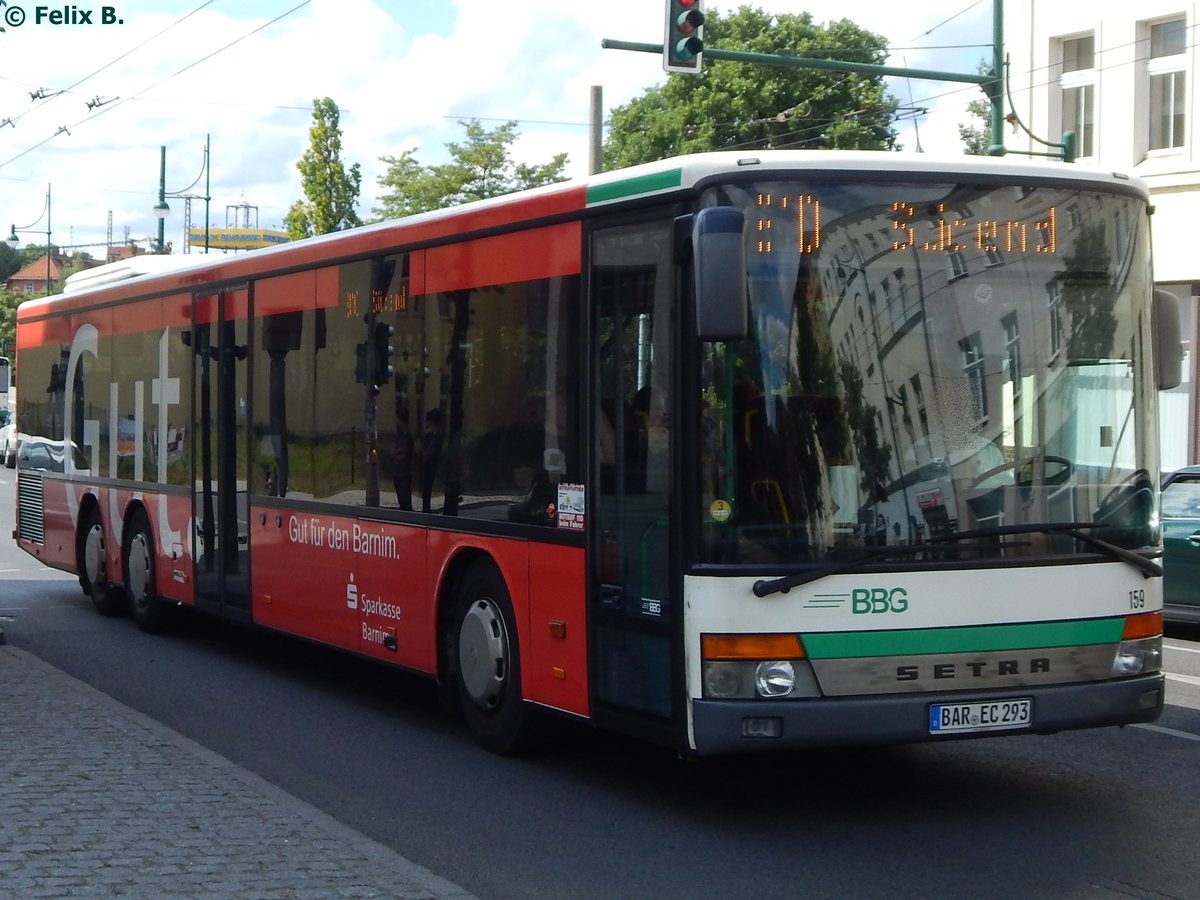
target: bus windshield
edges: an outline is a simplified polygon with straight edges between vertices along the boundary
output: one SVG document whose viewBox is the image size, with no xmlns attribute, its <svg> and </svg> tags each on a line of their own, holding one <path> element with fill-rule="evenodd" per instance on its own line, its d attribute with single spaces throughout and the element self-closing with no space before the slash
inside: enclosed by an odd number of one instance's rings
<svg viewBox="0 0 1200 900">
<path fill-rule="evenodd" d="M 719 185 L 704 192 L 703 206 L 735 206 L 746 215 L 749 330 L 746 339 L 702 344 L 699 370 L 698 563 L 784 567 L 870 557 L 924 565 L 1021 559 L 1030 562 L 1095 551 L 1096 539 L 1131 550 L 1158 542 L 1155 494 L 1159 455 L 1147 299 L 1152 289 L 1146 208 L 1140 197 L 1074 185 L 892 182 L 824 178 L 820 180 L 779 180 Z"/>
</svg>

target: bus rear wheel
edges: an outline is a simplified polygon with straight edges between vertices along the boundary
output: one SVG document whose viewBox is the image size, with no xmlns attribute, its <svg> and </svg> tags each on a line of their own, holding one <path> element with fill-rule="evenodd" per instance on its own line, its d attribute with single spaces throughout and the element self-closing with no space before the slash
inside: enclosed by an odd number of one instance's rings
<svg viewBox="0 0 1200 900">
<path fill-rule="evenodd" d="M 524 749 L 529 743 L 532 713 L 522 696 L 520 659 L 513 611 L 507 588 L 499 572 L 491 565 L 477 564 L 467 572 L 460 586 L 453 635 L 453 653 L 460 704 L 468 724 L 480 744 L 489 751 L 500 754 L 512 754 Z"/>
<path fill-rule="evenodd" d="M 125 588 L 128 594 L 131 614 L 138 627 L 145 632 L 154 633 L 165 631 L 173 622 L 173 611 L 158 597 L 156 583 L 156 550 L 149 521 L 144 511 L 139 510 L 132 517 L 127 530 L 127 537 L 124 547 Z"/>
<path fill-rule="evenodd" d="M 80 534 L 80 582 L 98 612 L 105 616 L 116 616 L 128 608 L 124 594 L 120 587 L 110 584 L 108 579 L 106 542 L 99 510 L 93 505 L 84 519 Z"/>
</svg>

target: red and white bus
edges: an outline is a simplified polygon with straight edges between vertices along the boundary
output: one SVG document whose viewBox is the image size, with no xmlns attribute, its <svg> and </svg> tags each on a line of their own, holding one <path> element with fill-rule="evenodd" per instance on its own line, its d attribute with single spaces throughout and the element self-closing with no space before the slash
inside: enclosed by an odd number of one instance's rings
<svg viewBox="0 0 1200 900">
<path fill-rule="evenodd" d="M 18 545 L 48 565 L 74 572 L 102 614 L 130 611 L 141 628 L 162 629 L 185 607 L 334 646 L 434 678 L 457 694 L 471 728 L 486 747 L 503 753 L 520 746 L 536 711 L 552 710 L 697 754 L 1054 731 L 1155 720 L 1163 709 L 1157 391 L 1179 379 L 1178 311 L 1152 287 L 1147 190 L 1135 180 L 1058 164 L 884 154 L 763 152 L 696 155 L 236 256 L 139 259 L 75 276 L 60 296 L 24 302 L 18 310 Z"/>
</svg>

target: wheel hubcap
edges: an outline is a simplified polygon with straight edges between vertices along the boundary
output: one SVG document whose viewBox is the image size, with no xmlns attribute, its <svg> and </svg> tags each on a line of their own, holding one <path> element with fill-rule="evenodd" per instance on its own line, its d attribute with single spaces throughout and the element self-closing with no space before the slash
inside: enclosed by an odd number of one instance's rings
<svg viewBox="0 0 1200 900">
<path fill-rule="evenodd" d="M 102 585 L 105 574 L 105 549 L 102 529 L 98 523 L 91 527 L 86 536 L 84 546 L 84 564 L 85 576 L 90 584 L 96 586 Z"/>
<path fill-rule="evenodd" d="M 508 671 L 508 640 L 502 614 L 493 601 L 486 597 L 473 602 L 464 617 L 459 633 L 459 663 L 461 679 L 468 696 L 485 709 L 494 709 L 500 704 Z"/>
<path fill-rule="evenodd" d="M 136 603 L 143 605 L 146 600 L 149 584 L 150 561 L 147 543 L 145 536 L 137 533 L 130 542 L 130 549 L 127 567 L 127 575 L 130 591 Z"/>
</svg>

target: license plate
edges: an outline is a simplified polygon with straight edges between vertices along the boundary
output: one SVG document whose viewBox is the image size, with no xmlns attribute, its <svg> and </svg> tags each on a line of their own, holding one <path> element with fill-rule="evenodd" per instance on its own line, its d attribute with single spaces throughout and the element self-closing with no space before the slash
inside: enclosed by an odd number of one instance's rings
<svg viewBox="0 0 1200 900">
<path fill-rule="evenodd" d="M 930 734 L 974 732 L 1019 728 L 1031 724 L 1031 698 L 1014 699 L 950 704 L 934 704 L 930 706 L 929 728 Z"/>
</svg>

